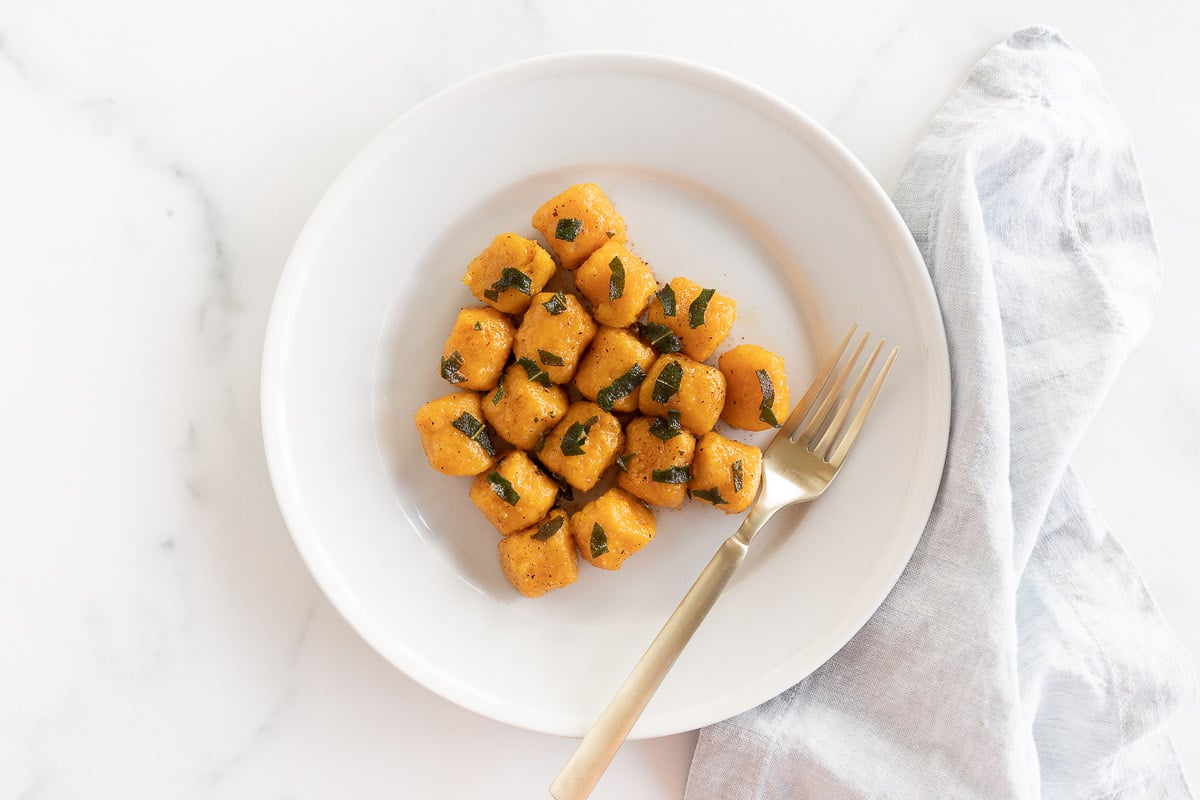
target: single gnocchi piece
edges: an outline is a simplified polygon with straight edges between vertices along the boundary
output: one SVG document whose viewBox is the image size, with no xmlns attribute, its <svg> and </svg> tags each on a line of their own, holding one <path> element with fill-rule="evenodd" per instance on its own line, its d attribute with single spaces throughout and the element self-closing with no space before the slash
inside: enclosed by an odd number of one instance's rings
<svg viewBox="0 0 1200 800">
<path fill-rule="evenodd" d="M 682 355 L 673 353 L 660 356 L 654 363 L 639 390 L 639 409 L 644 416 L 665 416 L 672 410 L 679 412 L 683 427 L 698 437 L 711 430 L 720 416 L 725 402 L 726 388 L 725 378 L 719 369 L 704 364 Z"/>
<path fill-rule="evenodd" d="M 602 245 L 609 241 L 626 242 L 625 223 L 600 187 L 593 183 L 581 183 L 568 188 L 539 207 L 532 217 L 532 226 L 543 235 L 565 269 L 573 271 Z"/>
<path fill-rule="evenodd" d="M 531 379 L 544 383 L 566 384 L 573 378 L 580 359 L 597 332 L 597 325 L 576 297 L 568 294 L 544 292 L 537 295 L 516 332 L 513 352 Z"/>
<path fill-rule="evenodd" d="M 570 524 L 572 534 L 583 558 L 594 566 L 608 570 L 618 570 L 628 557 L 645 547 L 657 533 L 654 512 L 644 506 L 631 494 L 615 486 L 571 516 Z"/>
<path fill-rule="evenodd" d="M 705 501 L 730 514 L 739 513 L 747 509 L 756 498 L 761 480 L 762 454 L 758 447 L 731 440 L 714 431 L 710 431 L 699 440 L 694 455 L 688 492 L 691 499 Z"/>
<path fill-rule="evenodd" d="M 657 281 L 649 267 L 622 242 L 609 241 L 599 247 L 577 270 L 574 277 L 576 287 L 592 305 L 594 318 L 603 325 L 614 327 L 626 327 L 632 325 L 644 311 L 657 286 Z"/>
<path fill-rule="evenodd" d="M 682 506 L 691 477 L 691 468 L 697 440 L 681 426 L 678 412 L 671 412 L 666 418 L 636 417 L 626 425 L 624 452 L 616 459 L 619 470 L 617 478 L 618 486 L 649 504 L 670 508 L 678 508 Z"/>
<path fill-rule="evenodd" d="M 572 487 L 581 491 L 587 491 L 593 488 L 608 467 L 614 463 L 624 440 L 621 424 L 613 415 L 603 410 L 598 404 L 588 401 L 579 401 L 571 405 L 565 414 L 545 439 L 537 453 L 539 460 L 552 472 L 561 477 Z"/>
<path fill-rule="evenodd" d="M 509 535 L 529 526 L 546 515 L 556 500 L 559 486 L 539 468 L 524 451 L 516 450 L 508 453 L 490 470 L 478 474 L 473 482 L 469 493 L 472 501 L 485 517 L 501 534 Z"/>
<path fill-rule="evenodd" d="M 498 544 L 499 556 L 504 573 L 511 584 L 524 596 L 534 598 L 574 583 L 579 575 L 575 540 L 571 533 L 567 513 L 557 507 L 536 524 L 509 536 L 503 537 Z"/>
<path fill-rule="evenodd" d="M 649 304 L 647 314 L 648 324 L 668 327 L 678 338 L 682 353 L 697 361 L 703 361 L 709 358 L 730 333 L 737 317 L 736 301 L 709 288 L 705 288 L 687 278 L 677 277 L 657 291 Z"/>
<path fill-rule="evenodd" d="M 727 388 L 725 405 L 720 418 L 730 425 L 744 430 L 759 431 L 780 426 L 787 419 L 790 409 L 790 396 L 783 358 L 757 345 L 744 344 L 723 353 L 718 360 L 719 369 L 726 379 Z"/>
<path fill-rule="evenodd" d="M 477 299 L 504 313 L 519 314 L 528 308 L 534 295 L 540 292 L 553 275 L 556 268 L 551 255 L 535 241 L 514 233 L 502 233 L 469 263 L 463 282 Z"/>
<path fill-rule="evenodd" d="M 638 409 L 639 390 L 656 358 L 654 350 L 643 343 L 628 329 L 601 326 L 579 365 L 575 378 L 575 385 L 583 396 L 598 403 L 605 410 L 617 412 L 634 412 Z"/>
<path fill-rule="evenodd" d="M 414 414 L 414 422 L 420 436 L 423 450 L 430 465 L 443 474 L 458 476 L 475 475 L 487 470 L 496 461 L 496 454 L 485 424 L 479 396 L 472 392 L 457 391 L 426 403 Z"/>
<path fill-rule="evenodd" d="M 554 384 L 545 385 L 530 379 L 525 369 L 517 364 L 512 364 L 505 371 L 497 386 L 482 399 L 482 411 L 487 421 L 503 439 L 522 450 L 531 451 L 565 413 L 569 404 L 567 391 L 562 387 Z"/>
<path fill-rule="evenodd" d="M 465 308 L 460 311 L 443 349 L 440 370 L 442 378 L 460 388 L 483 391 L 494 388 L 511 352 L 516 330 L 507 316 L 491 308 Z"/>
</svg>

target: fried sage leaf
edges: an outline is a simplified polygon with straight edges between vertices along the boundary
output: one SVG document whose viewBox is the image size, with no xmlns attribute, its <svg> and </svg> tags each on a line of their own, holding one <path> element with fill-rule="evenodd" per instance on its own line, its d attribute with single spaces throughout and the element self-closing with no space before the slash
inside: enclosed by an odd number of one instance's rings
<svg viewBox="0 0 1200 800">
<path fill-rule="evenodd" d="M 457 349 L 448 356 L 441 359 L 440 370 L 440 374 L 443 379 L 453 384 L 460 383 L 468 379 L 460 370 L 464 363 L 464 359 L 461 353 Z"/>
<path fill-rule="evenodd" d="M 715 293 L 715 289 L 704 289 L 700 293 L 689 306 L 689 324 L 692 329 L 698 328 L 704 325 L 708 304 Z"/>
<path fill-rule="evenodd" d="M 552 352 L 541 349 L 538 349 L 538 353 L 539 359 L 543 365 L 550 366 L 555 366 L 560 367 L 565 365 L 562 357 Z"/>
<path fill-rule="evenodd" d="M 567 304 L 564 293 L 560 291 L 554 294 L 549 301 L 542 304 L 550 315 L 559 315 L 567 310 Z"/>
<path fill-rule="evenodd" d="M 675 292 L 672 286 L 668 283 L 658 290 L 655 294 L 659 301 L 665 316 L 674 317 L 677 312 L 677 300 Z"/>
<path fill-rule="evenodd" d="M 652 398 L 655 403 L 666 403 L 676 394 L 680 391 L 680 387 L 683 376 L 683 368 L 680 362 L 671 360 L 663 367 L 655 381 L 652 392 Z"/>
<path fill-rule="evenodd" d="M 707 501 L 714 505 L 727 504 L 727 501 L 721 495 L 717 486 L 710 489 L 704 489 L 694 490 L 690 493 L 693 498 L 699 498 Z"/>
<path fill-rule="evenodd" d="M 654 350 L 660 353 L 670 353 L 679 352 L 682 346 L 681 340 L 670 328 L 660 323 L 652 322 L 644 325 L 639 325 L 639 334 Z"/>
<path fill-rule="evenodd" d="M 672 484 L 684 484 L 689 482 L 691 478 L 690 466 L 686 465 L 682 465 L 660 470 L 652 470 L 651 477 L 653 481 L 661 483 Z"/>
<path fill-rule="evenodd" d="M 517 359 L 517 364 L 523 367 L 530 381 L 538 383 L 543 386 L 550 387 L 551 383 L 549 376 L 536 362 L 525 356 L 523 356 Z"/>
<path fill-rule="evenodd" d="M 602 526 L 598 523 L 594 523 L 589 543 L 589 550 L 592 558 L 597 558 L 609 552 L 608 541 L 607 535 Z"/>
<path fill-rule="evenodd" d="M 577 456 L 585 454 L 584 446 L 587 442 L 587 438 L 593 425 L 598 421 L 598 416 L 592 416 L 585 422 L 576 422 L 569 426 L 562 439 L 560 449 L 564 456 Z"/>
<path fill-rule="evenodd" d="M 566 517 L 559 514 L 541 525 L 536 533 L 532 535 L 533 539 L 544 542 L 548 540 L 563 527 Z"/>
<path fill-rule="evenodd" d="M 682 433 L 681 414 L 677 409 L 670 409 L 667 418 L 655 418 L 648 429 L 650 433 L 663 441 L 667 441 Z"/>
<path fill-rule="evenodd" d="M 502 271 L 501 278 L 494 282 L 484 293 L 486 299 L 493 301 L 498 300 L 500 292 L 510 289 L 514 289 L 527 296 L 531 295 L 532 285 L 532 278 L 527 274 L 513 267 L 505 267 Z"/>
<path fill-rule="evenodd" d="M 597 393 L 596 402 L 603 410 L 611 412 L 615 403 L 633 392 L 646 379 L 646 373 L 640 364 L 635 363 L 629 370 Z"/>
<path fill-rule="evenodd" d="M 555 238 L 559 240 L 573 242 L 581 231 L 583 226 L 583 222 L 575 218 L 560 218 L 557 222 L 555 230 Z"/>
<path fill-rule="evenodd" d="M 777 420 L 772 407 L 775 400 L 775 392 L 772 380 L 767 370 L 758 369 L 756 373 L 762 395 L 762 402 L 760 406 L 760 420 L 774 427 L 780 427 L 781 423 Z"/>
<path fill-rule="evenodd" d="M 491 442 L 485 424 L 468 412 L 464 412 L 451 424 L 469 439 L 478 443 L 490 457 L 495 455 L 495 450 Z"/>
<path fill-rule="evenodd" d="M 510 505 L 515 505 L 520 501 L 520 496 L 513 486 L 511 482 L 497 471 L 491 471 L 485 479 L 495 494 Z"/>
<path fill-rule="evenodd" d="M 619 257 L 614 256 L 609 265 L 611 273 L 609 285 L 609 300 L 614 301 L 620 298 L 624 293 L 626 273 L 622 262 Z"/>
</svg>

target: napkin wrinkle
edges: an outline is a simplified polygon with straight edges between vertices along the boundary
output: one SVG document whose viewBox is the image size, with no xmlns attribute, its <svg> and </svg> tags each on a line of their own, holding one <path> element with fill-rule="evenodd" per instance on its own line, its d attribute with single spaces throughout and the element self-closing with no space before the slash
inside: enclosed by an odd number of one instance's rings
<svg viewBox="0 0 1200 800">
<path fill-rule="evenodd" d="M 952 414 L 945 472 L 924 535 L 900 579 L 878 611 L 844 648 L 796 687 L 734 719 L 702 730 L 688 779 L 688 800 L 763 800 L 806 798 L 1183 798 L 1191 797 L 1165 724 L 1172 710 L 1195 694 L 1196 678 L 1189 657 L 1162 618 L 1134 564 L 1098 514 L 1069 462 L 1129 351 L 1148 328 L 1161 287 L 1161 266 L 1135 156 L 1128 136 L 1092 65 L 1049 28 L 1031 28 L 992 48 L 932 121 L 894 192 L 896 204 L 926 261 L 941 306 L 951 361 Z"/>
</svg>

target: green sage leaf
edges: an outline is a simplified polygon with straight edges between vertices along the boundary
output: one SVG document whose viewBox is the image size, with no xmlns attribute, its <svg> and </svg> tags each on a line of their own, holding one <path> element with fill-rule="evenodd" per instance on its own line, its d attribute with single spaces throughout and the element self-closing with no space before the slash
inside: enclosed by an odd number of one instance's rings
<svg viewBox="0 0 1200 800">
<path fill-rule="evenodd" d="M 598 420 L 598 416 L 592 416 L 585 422 L 576 422 L 569 426 L 562 439 L 560 449 L 563 455 L 568 456 L 584 455 L 586 451 L 583 448 L 592 427 Z"/>
<path fill-rule="evenodd" d="M 653 481 L 668 484 L 685 484 L 689 482 L 691 478 L 690 465 L 682 465 L 660 470 L 652 470 L 651 477 Z"/>
<path fill-rule="evenodd" d="M 700 327 L 705 324 L 706 310 L 711 299 L 715 293 L 715 289 L 704 289 L 700 293 L 689 306 L 689 322 L 690 328 L 694 329 Z"/>
<path fill-rule="evenodd" d="M 603 410 L 612 412 L 615 402 L 631 394 L 646 378 L 645 370 L 636 362 L 629 370 L 597 393 L 596 402 Z"/>
<path fill-rule="evenodd" d="M 662 369 L 656 379 L 652 391 L 652 398 L 655 403 L 667 403 L 673 396 L 679 392 L 683 374 L 683 367 L 678 361 L 669 361 Z"/>
<path fill-rule="evenodd" d="M 614 301 L 620 298 L 624 293 L 626 273 L 622 262 L 619 257 L 614 256 L 609 265 L 611 273 L 609 285 L 609 300 Z"/>
<path fill-rule="evenodd" d="M 675 317 L 677 312 L 677 300 L 675 292 L 671 284 L 667 283 L 655 293 L 663 310 L 664 316 Z"/>
<path fill-rule="evenodd" d="M 717 486 L 710 489 L 693 490 L 690 494 L 693 498 L 699 498 L 707 501 L 714 505 L 727 504 L 727 502 L 721 495 Z"/>
<path fill-rule="evenodd" d="M 540 384 L 548 388 L 551 384 L 549 376 L 536 362 L 525 356 L 516 359 L 518 364 L 523 367 L 529 380 Z"/>
<path fill-rule="evenodd" d="M 536 533 L 532 535 L 533 539 L 544 542 L 548 540 L 563 527 L 566 517 L 562 515 L 557 515 L 541 525 Z"/>
<path fill-rule="evenodd" d="M 559 240 L 573 242 L 581 231 L 584 223 L 581 220 L 573 218 L 562 218 L 557 221 L 555 232 L 555 238 Z"/>
<path fill-rule="evenodd" d="M 495 494 L 510 505 L 516 505 L 520 499 L 520 495 L 515 489 L 510 481 L 503 476 L 497 471 L 491 471 L 485 479 Z"/>
<path fill-rule="evenodd" d="M 464 412 L 452 423 L 453 427 L 463 433 L 467 438 L 476 442 L 482 447 L 489 456 L 495 456 L 495 450 L 490 440 L 485 424 L 469 413 Z"/>
<path fill-rule="evenodd" d="M 443 379 L 453 384 L 460 383 L 468 379 L 460 370 L 464 363 L 464 359 L 462 355 L 459 351 L 455 350 L 450 355 L 441 359 L 440 370 L 440 374 Z"/>
<path fill-rule="evenodd" d="M 590 539 L 589 546 L 590 554 L 593 559 L 597 558 L 609 552 L 608 539 L 603 527 L 598 523 L 594 523 Z"/>
</svg>

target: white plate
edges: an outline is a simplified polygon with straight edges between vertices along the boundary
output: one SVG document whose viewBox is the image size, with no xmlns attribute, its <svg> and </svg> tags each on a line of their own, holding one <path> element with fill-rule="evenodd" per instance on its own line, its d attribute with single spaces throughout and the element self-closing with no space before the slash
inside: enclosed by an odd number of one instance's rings
<svg viewBox="0 0 1200 800">
<path fill-rule="evenodd" d="M 460 280 L 468 261 L 500 231 L 532 232 L 528 221 L 536 206 L 571 183 L 588 180 L 603 186 L 627 222 L 631 244 L 663 280 L 683 274 L 739 300 L 739 321 L 727 346 L 750 340 L 784 355 L 796 398 L 837 335 L 856 319 L 903 348 L 889 384 L 842 476 L 819 502 L 776 518 L 652 702 L 632 735 L 645 738 L 690 730 L 734 715 L 793 685 L 833 655 L 875 611 L 898 578 L 920 536 L 941 475 L 949 421 L 948 361 L 938 307 L 918 252 L 888 197 L 845 149 L 804 115 L 759 89 L 705 68 L 655 57 L 609 53 L 553 56 L 490 72 L 435 96 L 390 126 L 355 159 L 321 200 L 295 246 L 275 299 L 264 355 L 263 418 L 267 455 L 278 500 L 303 558 L 332 602 L 370 644 L 414 679 L 458 704 L 514 725 L 556 734 L 581 735 L 717 547 L 740 520 L 703 507 L 660 513 L 657 538 L 615 574 L 582 565 L 577 584 L 532 601 L 508 586 L 496 559 L 497 535 L 466 498 L 469 479 L 438 475 L 426 465 L 410 418 L 421 404 L 450 390 L 436 373 L 441 347 L 459 307 L 475 304 Z"/>
</svg>

